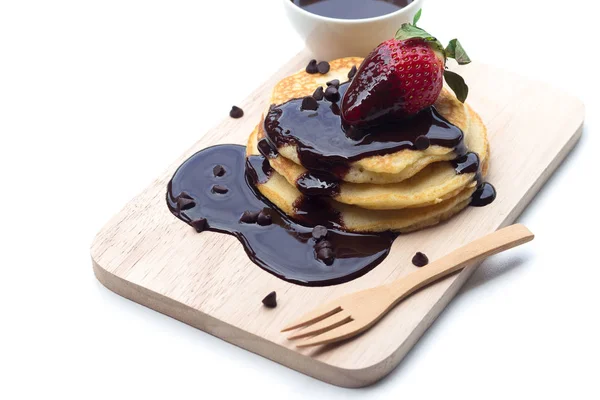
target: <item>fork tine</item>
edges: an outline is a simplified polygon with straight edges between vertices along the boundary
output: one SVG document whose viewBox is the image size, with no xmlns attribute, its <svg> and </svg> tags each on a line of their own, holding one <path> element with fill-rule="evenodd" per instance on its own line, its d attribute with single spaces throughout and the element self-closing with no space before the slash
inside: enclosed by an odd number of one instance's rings
<svg viewBox="0 0 600 400">
<path fill-rule="evenodd" d="M 351 317 L 346 311 L 342 311 L 320 321 L 308 326 L 296 333 L 288 337 L 288 340 L 292 340 L 310 336 L 318 335 L 325 332 L 352 321 Z"/>
<path fill-rule="evenodd" d="M 354 336 L 363 331 L 357 326 L 356 321 L 353 320 L 349 322 L 316 336 L 310 338 L 297 344 L 298 348 L 306 347 L 335 342 Z"/>
<path fill-rule="evenodd" d="M 322 320 L 341 311 L 342 310 L 341 306 L 332 303 L 328 303 L 317 308 L 305 314 L 291 324 L 282 329 L 281 332 L 285 332 L 291 330 L 311 324 Z"/>
</svg>

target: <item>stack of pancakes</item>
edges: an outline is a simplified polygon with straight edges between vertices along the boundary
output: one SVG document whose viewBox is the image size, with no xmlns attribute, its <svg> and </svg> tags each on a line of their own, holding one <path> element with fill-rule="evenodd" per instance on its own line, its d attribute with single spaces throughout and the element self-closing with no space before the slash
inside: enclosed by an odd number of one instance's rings
<svg viewBox="0 0 600 400">
<path fill-rule="evenodd" d="M 407 232 L 433 225 L 449 218 L 468 206 L 477 184 L 476 172 L 458 174 L 452 161 L 458 156 L 452 148 L 433 145 L 424 150 L 405 149 L 389 154 L 366 157 L 351 163 L 339 186 L 339 192 L 328 200 L 332 208 L 338 212 L 343 228 L 349 231 L 364 232 L 375 232 L 388 231 Z M 270 201 L 293 219 L 296 214 L 296 205 L 302 201 L 304 196 L 296 187 L 296 180 L 308 171 L 301 163 L 295 144 L 288 144 L 277 148 L 279 155 L 268 159 L 273 170 L 267 181 L 257 183 L 258 190 Z M 489 149 L 485 126 L 478 115 L 466 104 L 461 103 L 452 92 L 444 88 L 435 104 L 437 111 L 447 120 L 461 129 L 464 134 L 464 143 L 468 150 L 479 155 L 481 178 L 487 174 Z M 280 81 L 274 88 L 270 100 L 270 104 L 281 104 L 292 99 L 310 96 L 318 86 L 326 87 L 326 82 L 336 79 L 343 82 L 348 80 L 347 75 L 353 66 L 359 66 L 363 59 L 355 57 L 336 60 L 330 63 L 330 71 L 326 74 L 311 74 L 301 71 Z M 264 125 L 261 120 L 248 139 L 247 156 L 260 155 L 256 144 L 265 136 Z"/>
</svg>

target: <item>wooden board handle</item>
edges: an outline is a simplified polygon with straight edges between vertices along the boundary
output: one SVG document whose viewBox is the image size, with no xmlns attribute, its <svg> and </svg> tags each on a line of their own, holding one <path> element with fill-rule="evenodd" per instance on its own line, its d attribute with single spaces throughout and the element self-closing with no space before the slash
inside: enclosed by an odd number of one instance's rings
<svg viewBox="0 0 600 400">
<path fill-rule="evenodd" d="M 453 251 L 445 256 L 410 274 L 387 285 L 390 294 L 393 298 L 393 303 L 395 304 L 413 292 L 441 278 L 451 274 L 465 267 L 481 261 L 490 256 L 531 241 L 535 237 L 523 224 L 515 224 L 491 233 Z"/>
</svg>

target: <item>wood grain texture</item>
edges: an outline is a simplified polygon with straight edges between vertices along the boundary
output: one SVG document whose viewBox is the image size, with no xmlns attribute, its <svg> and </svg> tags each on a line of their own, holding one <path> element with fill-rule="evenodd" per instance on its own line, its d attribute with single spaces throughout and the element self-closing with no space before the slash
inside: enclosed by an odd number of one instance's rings
<svg viewBox="0 0 600 400">
<path fill-rule="evenodd" d="M 299 347 L 307 347 L 338 342 L 355 336 L 370 328 L 395 306 L 413 293 L 468 266 L 481 262 L 487 257 L 533 240 L 534 236 L 523 224 L 514 224 L 490 233 L 457 249 L 422 268 L 416 270 L 392 282 L 348 294 L 318 307 L 306 314 L 283 329 L 282 332 L 302 328 L 288 337 L 289 340 L 307 338 L 296 345 Z"/>
<path fill-rule="evenodd" d="M 231 236 L 208 232 L 198 233 L 171 215 L 165 204 L 166 184 L 177 167 L 187 158 L 200 149 L 218 143 L 244 143 L 265 109 L 270 89 L 279 79 L 304 67 L 308 59 L 308 54 L 300 53 L 249 96 L 241 106 L 245 112 L 244 118 L 238 120 L 228 119 L 207 133 L 145 190 L 133 199 L 101 229 L 92 245 L 91 252 L 95 276 L 109 289 L 121 295 L 270 359 L 314 377 L 340 386 L 357 387 L 369 385 L 384 377 L 395 367 L 470 276 L 476 266 L 471 266 L 422 290 L 401 303 L 366 333 L 350 341 L 314 348 L 299 349 L 279 331 L 287 322 L 319 305 L 348 293 L 390 282 L 415 270 L 410 261 L 415 252 L 422 251 L 434 260 L 466 243 L 513 222 L 575 144 L 581 133 L 584 109 L 579 101 L 542 83 L 526 80 L 511 73 L 475 63 L 460 69 L 470 87 L 469 101 L 487 125 L 491 148 L 491 163 L 488 179 L 498 190 L 496 202 L 485 208 L 469 208 L 443 225 L 399 237 L 393 245 L 390 256 L 372 271 L 354 281 L 337 286 L 317 288 L 302 287 L 285 282 L 267 273 L 249 261 L 237 240 Z M 274 309 L 265 309 L 261 303 L 262 298 L 273 290 L 277 291 L 279 306 Z"/>
</svg>

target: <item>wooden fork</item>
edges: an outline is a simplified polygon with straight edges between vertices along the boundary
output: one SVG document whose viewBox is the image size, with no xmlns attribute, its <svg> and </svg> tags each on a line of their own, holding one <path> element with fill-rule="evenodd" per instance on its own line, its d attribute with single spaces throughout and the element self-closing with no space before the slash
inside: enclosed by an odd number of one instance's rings
<svg viewBox="0 0 600 400">
<path fill-rule="evenodd" d="M 371 327 L 398 303 L 416 291 L 427 285 L 470 265 L 477 263 L 489 256 L 523 244 L 532 240 L 534 236 L 524 225 L 515 224 L 480 238 L 464 246 L 412 273 L 388 284 L 349 294 L 317 308 L 303 316 L 282 330 L 283 332 L 302 327 L 307 327 L 289 336 L 290 340 L 308 337 L 310 338 L 297 344 L 297 347 L 308 347 L 340 341 L 358 335 Z"/>
</svg>

